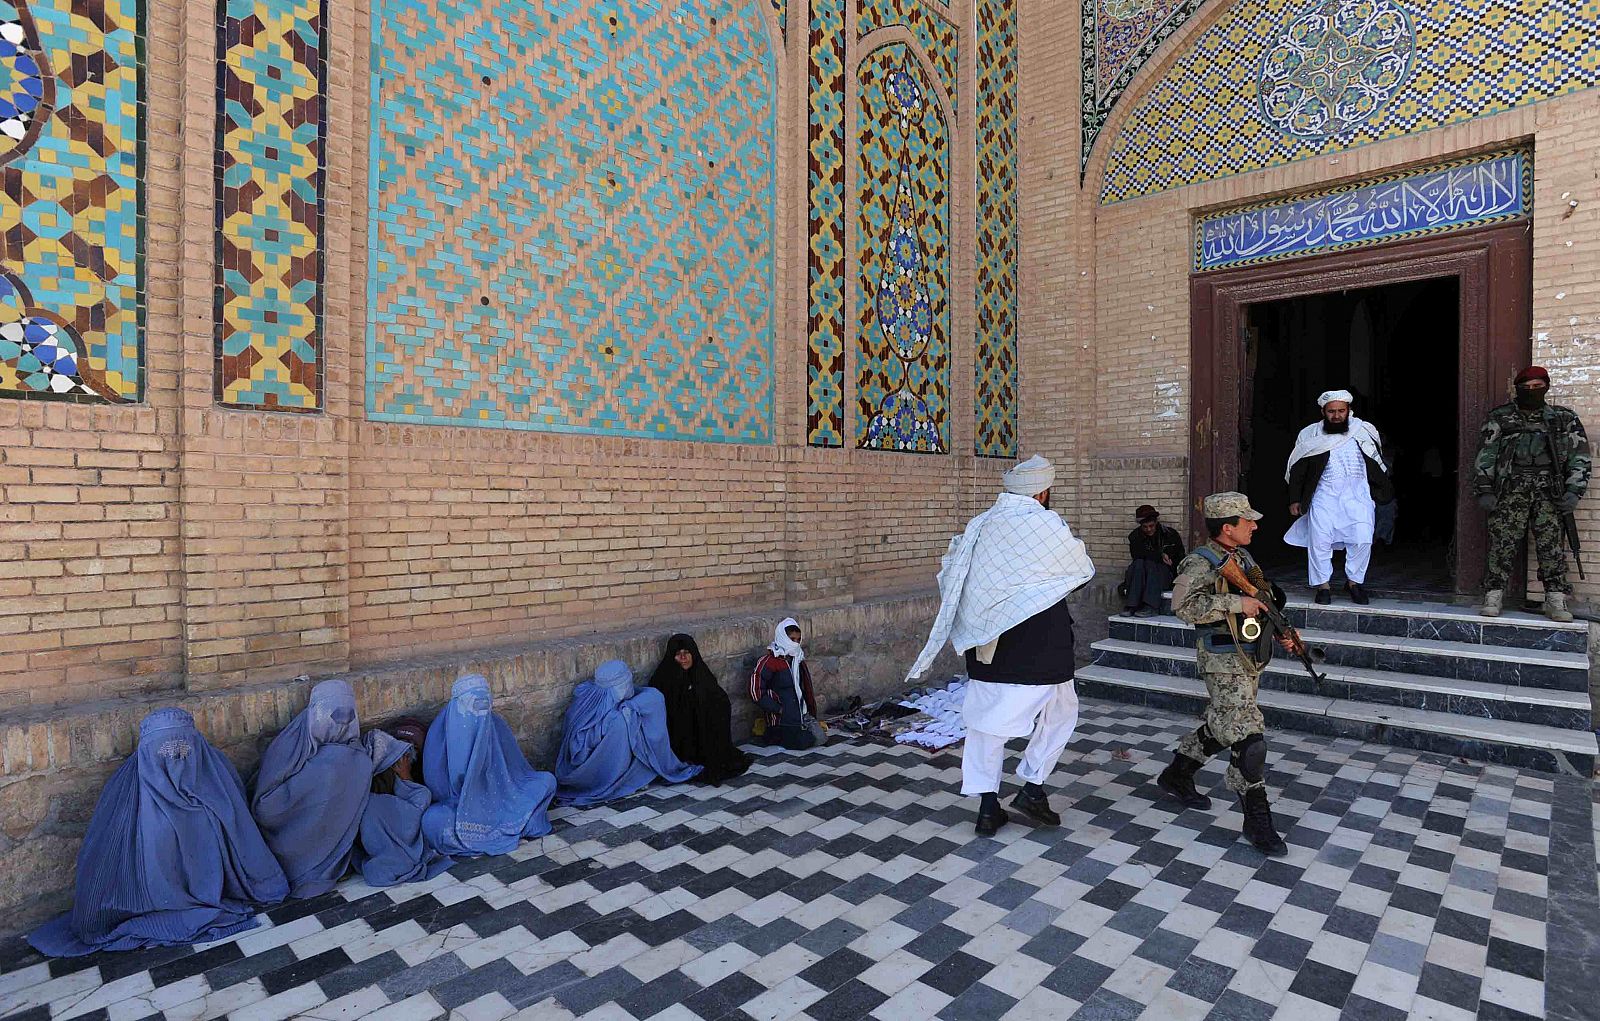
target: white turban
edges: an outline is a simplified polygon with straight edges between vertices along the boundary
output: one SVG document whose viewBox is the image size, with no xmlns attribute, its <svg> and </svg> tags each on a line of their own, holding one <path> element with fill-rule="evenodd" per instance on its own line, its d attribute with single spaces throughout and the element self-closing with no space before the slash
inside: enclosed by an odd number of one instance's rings
<svg viewBox="0 0 1600 1021">
<path fill-rule="evenodd" d="M 1319 408 L 1323 408 L 1331 402 L 1337 401 L 1349 404 L 1353 402 L 1353 396 L 1351 392 L 1347 390 L 1332 390 L 1322 393 L 1317 400 Z"/>
<path fill-rule="evenodd" d="M 1035 455 L 1005 472 L 1002 479 L 1005 491 L 1016 495 L 1033 496 L 1052 487 L 1056 473 L 1055 467 L 1046 459 L 1039 455 Z"/>
</svg>

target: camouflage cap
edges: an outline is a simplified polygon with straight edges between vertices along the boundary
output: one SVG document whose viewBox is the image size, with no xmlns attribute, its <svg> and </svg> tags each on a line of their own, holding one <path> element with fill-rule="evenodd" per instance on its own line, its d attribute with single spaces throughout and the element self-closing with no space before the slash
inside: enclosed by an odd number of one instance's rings
<svg viewBox="0 0 1600 1021">
<path fill-rule="evenodd" d="M 1219 519 L 1237 517 L 1254 521 L 1261 520 L 1263 515 L 1252 508 L 1246 495 L 1238 492 L 1222 492 L 1205 497 L 1203 503 L 1203 516 L 1208 519 Z"/>
</svg>

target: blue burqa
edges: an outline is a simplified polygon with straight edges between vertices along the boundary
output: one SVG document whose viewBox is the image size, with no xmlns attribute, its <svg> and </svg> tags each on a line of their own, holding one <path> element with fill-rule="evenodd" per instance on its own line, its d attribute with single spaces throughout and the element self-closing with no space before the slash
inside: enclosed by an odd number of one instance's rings
<svg viewBox="0 0 1600 1021">
<path fill-rule="evenodd" d="M 127 950 L 216 940 L 256 926 L 256 907 L 281 901 L 288 892 L 287 880 L 251 818 L 243 784 L 234 766 L 199 734 L 190 713 L 172 708 L 154 711 L 142 721 L 137 751 L 106 781 L 77 858 L 77 881 L 72 910 L 39 928 L 28 938 L 35 948 L 50 956 L 78 956 L 101 950 Z"/>
<path fill-rule="evenodd" d="M 423 750 L 423 775 L 434 802 L 423 815 L 423 833 L 430 847 L 452 857 L 507 853 L 523 838 L 546 835 L 551 829 L 546 813 L 557 783 L 550 774 L 534 770 L 527 762 L 506 722 L 492 711 L 492 698 L 487 681 L 479 674 L 459 678 L 453 686 L 451 701 L 430 726 Z"/>
<path fill-rule="evenodd" d="M 432 878 L 449 867 L 452 862 L 428 846 L 423 837 L 422 824 L 424 813 L 431 803 L 431 795 L 426 787 L 395 776 L 392 793 L 372 792 L 360 821 L 360 837 L 354 860 L 367 885 L 379 888 Z M 374 777 L 387 771 L 403 758 L 414 753 L 411 744 L 375 729 L 366 735 L 365 741 Z"/>
<path fill-rule="evenodd" d="M 682 782 L 699 774 L 702 767 L 683 763 L 671 750 L 664 697 L 654 687 L 635 691 L 631 671 L 622 661 L 612 660 L 598 667 L 593 680 L 578 684 L 565 717 L 563 740 L 556 766 L 559 804 L 593 805 L 633 793 L 659 777 L 670 783 Z"/>
<path fill-rule="evenodd" d="M 372 773 L 370 757 L 361 743 L 354 694 L 344 680 L 327 680 L 313 687 L 308 704 L 273 740 L 264 753 L 253 787 L 252 811 L 271 851 L 276 855 L 290 883 L 290 897 L 311 897 L 331 890 L 348 869 L 370 787 Z"/>
</svg>

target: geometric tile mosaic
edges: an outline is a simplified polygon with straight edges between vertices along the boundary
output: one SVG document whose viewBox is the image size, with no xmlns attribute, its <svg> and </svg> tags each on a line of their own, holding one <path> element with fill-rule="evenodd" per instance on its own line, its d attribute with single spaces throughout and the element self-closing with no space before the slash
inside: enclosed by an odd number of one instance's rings
<svg viewBox="0 0 1600 1021">
<path fill-rule="evenodd" d="M 142 4 L 133 0 L 0 0 L 0 237 L 0 396 L 119 403 L 139 401 L 143 394 L 143 156 Z"/>
<path fill-rule="evenodd" d="M 1081 73 L 1081 173 L 1112 109 L 1151 55 L 1198 11 L 1206 0 L 1082 0 Z"/>
<path fill-rule="evenodd" d="M 279 411 L 315 411 L 321 408 L 322 344 L 322 232 L 324 197 L 326 45 L 326 0 L 219 0 L 216 191 L 215 397 L 223 405 Z"/>
<path fill-rule="evenodd" d="M 857 228 L 855 237 L 858 341 L 856 441 L 859 448 L 945 454 L 949 449 L 950 331 L 950 144 L 948 127 L 930 83 L 909 44 L 891 43 L 876 49 L 857 66 Z"/>
<path fill-rule="evenodd" d="M 1481 154 L 1423 168 L 1400 171 L 1318 192 L 1208 215 L 1194 222 L 1194 272 L 1254 265 L 1321 252 L 1335 252 L 1524 218 L 1531 214 L 1533 170 L 1532 153 L 1515 151 Z"/>
<path fill-rule="evenodd" d="M 1600 4 L 1590 0 L 1460 0 L 1408 3 L 1391 0 L 1267 0 L 1231 6 L 1204 32 L 1129 114 L 1111 151 L 1100 199 L 1108 203 L 1282 164 L 1463 121 L 1600 85 Z"/>
<path fill-rule="evenodd" d="M 776 161 L 776 47 L 760 0 L 687 0 L 681 3 L 458 0 L 443 8 L 426 0 L 380 0 L 375 4 L 366 401 L 372 419 L 726 442 L 771 443 L 773 436 Z"/>
<path fill-rule="evenodd" d="M 808 225 L 807 444 L 818 447 L 842 447 L 844 442 L 843 382 L 844 378 L 845 194 L 845 144 L 844 102 L 847 0 L 811 0 L 808 49 L 807 190 Z"/>
<path fill-rule="evenodd" d="M 929 0 L 858 0 L 856 34 L 859 39 L 878 29 L 898 25 L 908 28 L 917 40 L 921 49 L 938 74 L 952 111 L 958 110 L 960 94 L 958 77 L 959 61 L 959 30 L 952 20 Z"/>
<path fill-rule="evenodd" d="M 1239 804 L 1221 788 L 1222 764 L 1207 765 L 1195 782 L 1214 797 L 1211 809 L 1183 809 L 1154 782 L 1192 718 L 1085 699 L 1075 735 L 1055 772 L 1043 781 L 1063 825 L 1048 829 L 1017 816 L 991 839 L 974 835 L 972 800 L 959 795 L 961 755 L 839 737 L 805 753 L 754 747 L 752 769 L 724 785 L 656 785 L 606 805 L 551 810 L 554 832 L 501 855 L 465 860 L 430 881 L 377 890 L 352 877 L 328 893 L 267 908 L 261 927 L 213 943 L 46 960 L 18 936 L 0 939 L 0 1014 L 22 1021 L 56 1018 L 424 1018 L 641 1021 L 933 1021 L 1335 1021 L 1592 1019 L 1593 963 L 1600 951 L 1592 793 L 1590 781 L 1338 738 L 1274 732 L 1266 776 L 1288 854 L 1267 860 L 1242 840 Z M 1006 767 L 1018 765 L 1021 741 L 1006 750 Z"/>
<path fill-rule="evenodd" d="M 977 44 L 976 176 L 977 180 L 975 388 L 975 452 L 978 456 L 1015 457 L 1018 451 L 1017 362 L 1018 335 L 1017 282 L 1018 253 L 1017 124 L 1018 65 L 1016 5 L 1006 0 L 977 0 Z"/>
</svg>

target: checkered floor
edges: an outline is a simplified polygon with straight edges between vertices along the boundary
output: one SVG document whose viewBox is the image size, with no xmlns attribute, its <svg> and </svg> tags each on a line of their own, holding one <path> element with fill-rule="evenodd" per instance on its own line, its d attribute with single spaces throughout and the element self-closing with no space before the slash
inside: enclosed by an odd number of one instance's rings
<svg viewBox="0 0 1600 1021">
<path fill-rule="evenodd" d="M 557 833 L 503 857 L 468 861 L 432 882 L 379 893 L 352 881 L 330 895 L 273 909 L 268 926 L 216 945 L 46 962 L 15 938 L 0 943 L 0 1015 L 19 1018 L 417 1018 L 762 1019 L 1211 1019 L 1592 1018 L 1600 920 L 1592 786 L 1588 782 L 1339 740 L 1273 734 L 1272 784 L 1291 855 L 1268 862 L 1238 838 L 1240 815 L 1223 797 L 1220 760 L 1200 776 L 1218 800 L 1211 812 L 1179 811 L 1151 782 L 1190 720 L 1157 711 L 1091 704 L 1053 782 L 1062 829 L 1010 824 L 995 840 L 974 837 L 971 805 L 958 797 L 959 755 L 848 742 L 804 754 L 766 753 L 748 775 L 727 786 L 654 789 L 612 806 L 558 814 Z"/>
</svg>

